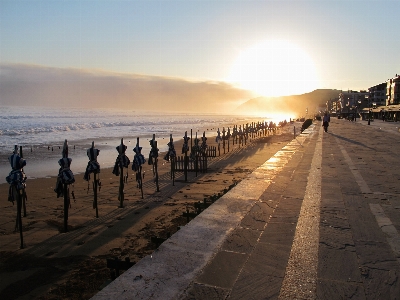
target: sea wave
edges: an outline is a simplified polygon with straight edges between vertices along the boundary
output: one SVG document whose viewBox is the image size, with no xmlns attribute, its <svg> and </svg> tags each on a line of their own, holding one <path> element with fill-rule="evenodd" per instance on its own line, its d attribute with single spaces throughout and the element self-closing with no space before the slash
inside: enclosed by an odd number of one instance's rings
<svg viewBox="0 0 400 300">
<path fill-rule="evenodd" d="M 131 122 L 127 121 L 123 122 L 101 122 L 81 123 L 59 124 L 61 125 L 47 124 L 35 124 L 26 122 L 23 126 L 19 125 L 15 126 L 8 125 L 7 128 L 0 130 L 0 136 L 32 135 L 46 133 L 56 133 L 68 131 L 76 131 L 109 128 L 127 127 L 147 129 L 157 129 L 163 130 L 165 126 L 171 127 L 172 126 L 177 126 L 188 125 L 188 126 L 207 123 L 212 124 L 216 123 L 212 120 L 196 119 L 194 120 L 171 120 L 149 121 L 146 122 L 142 121 L 135 121 Z"/>
<path fill-rule="evenodd" d="M 71 142 L 92 139 L 112 140 L 116 138 L 132 138 L 136 137 L 149 138 L 154 134 L 159 138 L 168 138 L 171 133 L 173 137 L 182 138 L 185 132 L 193 129 L 193 133 L 203 130 L 207 130 L 207 135 L 211 132 L 216 133 L 218 127 L 228 124 L 245 124 L 248 117 L 221 115 L 181 114 L 136 113 L 132 111 L 107 111 L 95 109 L 91 110 L 80 109 L 50 108 L 40 108 L 0 107 L 0 153 L 8 153 L 14 145 L 31 146 L 39 146 L 58 145 L 66 139 Z"/>
</svg>

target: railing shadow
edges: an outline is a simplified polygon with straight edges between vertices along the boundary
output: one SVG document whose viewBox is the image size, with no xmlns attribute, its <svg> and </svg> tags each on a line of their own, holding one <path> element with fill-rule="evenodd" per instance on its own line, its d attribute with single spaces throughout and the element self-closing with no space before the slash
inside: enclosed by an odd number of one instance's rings
<svg viewBox="0 0 400 300">
<path fill-rule="evenodd" d="M 367 148 L 368 149 L 376 151 L 376 149 L 366 145 L 363 143 L 356 141 L 353 140 L 330 132 L 330 136 L 331 135 L 339 139 L 356 145 Z"/>
</svg>

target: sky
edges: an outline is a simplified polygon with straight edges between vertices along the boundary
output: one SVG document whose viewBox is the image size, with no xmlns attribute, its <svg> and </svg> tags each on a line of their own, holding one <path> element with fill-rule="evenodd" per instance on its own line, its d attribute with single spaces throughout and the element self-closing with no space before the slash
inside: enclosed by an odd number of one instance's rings
<svg viewBox="0 0 400 300">
<path fill-rule="evenodd" d="M 237 101 L 258 95 L 273 96 L 299 94 L 322 88 L 345 90 L 361 90 L 382 83 L 400 73 L 400 36 L 397 31 L 400 0 L 274 0 L 77 0 L 0 0 L 0 102 L 9 103 L 22 96 L 14 96 L 9 87 L 18 85 L 29 95 L 34 88 L 41 88 L 37 73 L 54 74 L 53 81 L 76 81 L 80 88 L 90 80 L 83 80 L 79 74 L 93 74 L 93 81 L 106 74 L 116 79 L 121 77 L 134 79 L 140 76 L 157 79 L 157 86 L 164 83 L 167 90 L 170 83 L 178 81 L 187 85 L 202 83 L 220 87 L 222 92 L 231 89 L 222 99 L 232 97 L 232 92 L 238 92 Z M 21 86 L 21 82 L 35 83 Z M 6 96 L 1 91 L 8 87 Z"/>
</svg>

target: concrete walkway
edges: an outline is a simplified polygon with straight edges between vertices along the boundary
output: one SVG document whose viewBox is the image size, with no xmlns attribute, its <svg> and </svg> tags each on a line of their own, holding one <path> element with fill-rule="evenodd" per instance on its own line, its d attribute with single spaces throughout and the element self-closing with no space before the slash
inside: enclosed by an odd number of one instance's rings
<svg viewBox="0 0 400 300">
<path fill-rule="evenodd" d="M 97 294 L 93 299 L 400 299 L 400 135 L 396 123 L 372 122 L 369 127 L 365 121 L 351 122 L 332 118 L 328 133 L 323 132 L 318 122 L 283 148 L 234 188 L 160 246 L 158 250 L 141 261 Z"/>
</svg>

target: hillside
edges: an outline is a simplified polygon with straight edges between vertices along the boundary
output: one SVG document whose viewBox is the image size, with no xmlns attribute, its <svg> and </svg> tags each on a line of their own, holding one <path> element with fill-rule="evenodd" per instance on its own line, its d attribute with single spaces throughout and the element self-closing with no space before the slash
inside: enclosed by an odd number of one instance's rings
<svg viewBox="0 0 400 300">
<path fill-rule="evenodd" d="M 339 90 L 327 89 L 317 89 L 312 92 L 299 95 L 284 96 L 278 97 L 260 97 L 251 99 L 242 104 L 235 109 L 235 113 L 248 114 L 257 114 L 280 113 L 291 113 L 297 116 L 304 116 L 307 108 L 309 113 L 310 114 L 314 114 L 319 107 L 325 107 L 327 101 L 338 97 L 340 92 Z"/>
</svg>

